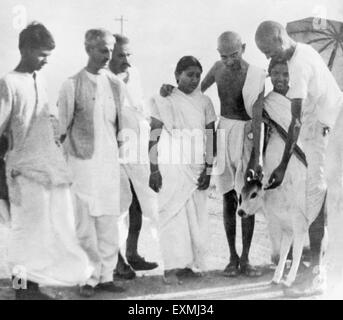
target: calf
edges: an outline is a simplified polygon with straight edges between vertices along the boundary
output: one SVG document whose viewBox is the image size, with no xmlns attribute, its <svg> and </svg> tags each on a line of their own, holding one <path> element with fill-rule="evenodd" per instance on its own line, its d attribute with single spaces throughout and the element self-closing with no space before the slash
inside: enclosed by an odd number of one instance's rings
<svg viewBox="0 0 343 320">
<path fill-rule="evenodd" d="M 268 223 L 274 258 L 278 253 L 280 257 L 272 282 L 276 284 L 280 283 L 282 279 L 284 271 L 288 253 L 292 244 L 293 244 L 292 256 L 293 255 L 292 265 L 286 279 L 283 283 L 287 286 L 291 286 L 296 278 L 297 273 L 301 258 L 305 239 L 311 222 L 306 218 L 305 203 L 305 190 L 306 166 L 297 156 L 293 155 L 289 162 L 282 185 L 274 190 L 265 190 L 264 187 L 273 171 L 280 163 L 284 148 L 284 141 L 276 130 L 271 129 L 270 135 L 268 143 L 265 149 L 263 169 L 265 174 L 262 181 L 257 179 L 247 178 L 239 198 L 238 215 L 244 218 L 263 210 Z"/>
</svg>

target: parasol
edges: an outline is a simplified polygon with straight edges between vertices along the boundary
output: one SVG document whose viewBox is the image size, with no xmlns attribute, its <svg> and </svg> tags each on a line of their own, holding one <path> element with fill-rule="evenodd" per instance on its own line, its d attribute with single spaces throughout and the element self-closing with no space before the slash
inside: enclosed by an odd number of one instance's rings
<svg viewBox="0 0 343 320">
<path fill-rule="evenodd" d="M 328 67 L 334 76 L 342 91 L 343 89 L 343 22 L 318 18 L 311 17 L 291 22 L 288 23 L 286 29 L 291 38 L 298 42 L 306 43 L 310 45 L 319 52 L 328 66 Z"/>
</svg>

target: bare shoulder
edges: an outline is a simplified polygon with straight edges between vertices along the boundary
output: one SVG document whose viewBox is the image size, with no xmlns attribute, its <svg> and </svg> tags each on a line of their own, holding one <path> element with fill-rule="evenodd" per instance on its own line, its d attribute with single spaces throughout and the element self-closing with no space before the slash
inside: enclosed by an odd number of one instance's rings
<svg viewBox="0 0 343 320">
<path fill-rule="evenodd" d="M 223 67 L 223 65 L 221 61 L 217 61 L 217 63 L 216 61 L 210 70 L 209 70 L 204 79 L 202 82 L 202 91 L 204 91 L 210 87 L 213 83 L 215 83 L 219 73 L 221 73 L 221 71 Z"/>
</svg>

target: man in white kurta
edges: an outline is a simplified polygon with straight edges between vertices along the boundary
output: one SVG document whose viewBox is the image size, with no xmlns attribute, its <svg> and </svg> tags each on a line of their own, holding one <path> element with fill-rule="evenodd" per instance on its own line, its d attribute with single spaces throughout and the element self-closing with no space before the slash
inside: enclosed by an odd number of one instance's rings
<svg viewBox="0 0 343 320">
<path fill-rule="evenodd" d="M 327 161 L 325 169 L 325 173 L 327 178 L 328 188 L 328 212 L 329 216 L 328 223 L 328 229 L 329 239 L 327 251 L 325 258 L 328 274 L 328 298 L 343 300 L 343 235 L 342 231 L 343 221 L 343 145 L 342 141 L 343 133 L 343 107 L 332 131 L 328 147 L 327 156 Z"/>
<path fill-rule="evenodd" d="M 271 187 L 275 188 L 281 184 L 292 151 L 300 133 L 302 137 L 303 147 L 308 162 L 306 182 L 306 215 L 314 221 L 310 228 L 310 241 L 312 256 L 312 273 L 310 287 L 302 288 L 299 294 L 310 294 L 320 292 L 325 288 L 317 284 L 325 283 L 317 274 L 321 275 L 320 269 L 324 246 L 325 238 L 324 226 L 325 222 L 325 200 L 327 192 L 327 187 L 324 174 L 324 170 L 326 159 L 326 152 L 330 131 L 334 126 L 339 113 L 343 105 L 343 97 L 336 81 L 321 57 L 311 46 L 294 42 L 288 35 L 284 27 L 277 22 L 267 21 L 261 24 L 256 33 L 256 42 L 258 47 L 268 58 L 283 59 L 288 62 L 290 81 L 287 97 L 292 100 L 292 121 L 288 131 L 289 136 L 281 163 L 275 170 L 270 178 Z M 288 292 L 294 295 L 298 294 L 297 289 Z"/>
<path fill-rule="evenodd" d="M 11 221 L 10 236 L 8 252 L 9 262 L 13 277 L 13 286 L 19 299 L 45 299 L 44 295 L 40 293 L 37 285 L 70 286 L 85 282 L 92 271 L 85 253 L 78 244 L 76 233 L 70 186 L 71 182 L 71 176 L 61 150 L 55 143 L 52 126 L 49 118 L 50 114 L 45 86 L 37 71 L 41 69 L 54 46 L 50 33 L 40 24 L 31 24 L 21 32 L 19 44 L 22 59 L 17 68 L 0 80 L 0 136 L 5 132 L 9 138 L 9 149 L 6 159 L 6 172 L 9 194 Z M 50 39 L 50 46 L 39 41 Z"/>
<path fill-rule="evenodd" d="M 149 183 L 149 170 L 148 145 L 150 128 L 149 123 L 149 115 L 146 109 L 142 91 L 140 75 L 136 67 L 131 65 L 131 51 L 130 42 L 127 37 L 119 35 L 115 35 L 116 41 L 111 61 L 109 66 L 111 71 L 123 80 L 125 84 L 125 96 L 123 108 L 121 113 L 122 117 L 122 124 L 121 137 L 122 141 L 121 150 L 122 159 L 121 172 L 121 210 L 123 214 L 121 221 L 123 222 L 121 230 L 121 242 L 126 244 L 126 258 L 131 267 L 135 270 L 150 270 L 157 267 L 156 263 L 147 261 L 138 254 L 138 240 L 142 225 L 142 214 L 149 219 L 152 233 L 151 237 L 155 242 L 150 244 L 156 249 L 150 251 L 156 251 L 158 245 L 156 220 L 158 213 L 156 193 L 147 187 Z M 117 271 L 118 275 L 125 278 L 132 278 L 135 274 L 133 270 L 127 265 L 125 265 L 123 258 L 119 256 Z M 126 222 L 128 209 L 129 211 L 129 224 Z"/>
<path fill-rule="evenodd" d="M 120 187 L 120 174 L 118 156 L 117 132 L 118 128 L 122 89 L 120 80 L 103 68 L 107 66 L 114 43 L 114 37 L 108 32 L 101 29 L 88 31 L 86 35 L 86 49 L 89 56 L 89 62 L 86 68 L 66 81 L 61 90 L 58 104 L 62 135 L 67 135 L 66 146 L 68 163 L 73 175 L 74 183 L 73 187 L 77 217 L 77 229 L 79 238 L 83 247 L 87 252 L 95 267 L 95 271 L 85 286 L 80 288 L 80 294 L 88 297 L 93 295 L 95 287 L 113 292 L 121 292 L 121 288 L 113 284 L 113 271 L 117 262 L 117 257 L 119 248 L 118 237 L 118 219 L 120 211 L 119 191 Z"/>
</svg>

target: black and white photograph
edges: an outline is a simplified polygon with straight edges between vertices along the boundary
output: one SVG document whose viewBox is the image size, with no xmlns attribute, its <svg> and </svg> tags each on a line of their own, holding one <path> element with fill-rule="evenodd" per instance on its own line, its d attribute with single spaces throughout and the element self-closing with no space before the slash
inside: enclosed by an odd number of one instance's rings
<svg viewBox="0 0 343 320">
<path fill-rule="evenodd" d="M 0 300 L 126 300 L 122 313 L 128 318 L 169 318 L 180 316 L 214 318 L 217 312 L 216 301 L 227 300 L 343 300 L 343 5 L 342 0 L 72 0 L 0 0 Z"/>
</svg>

